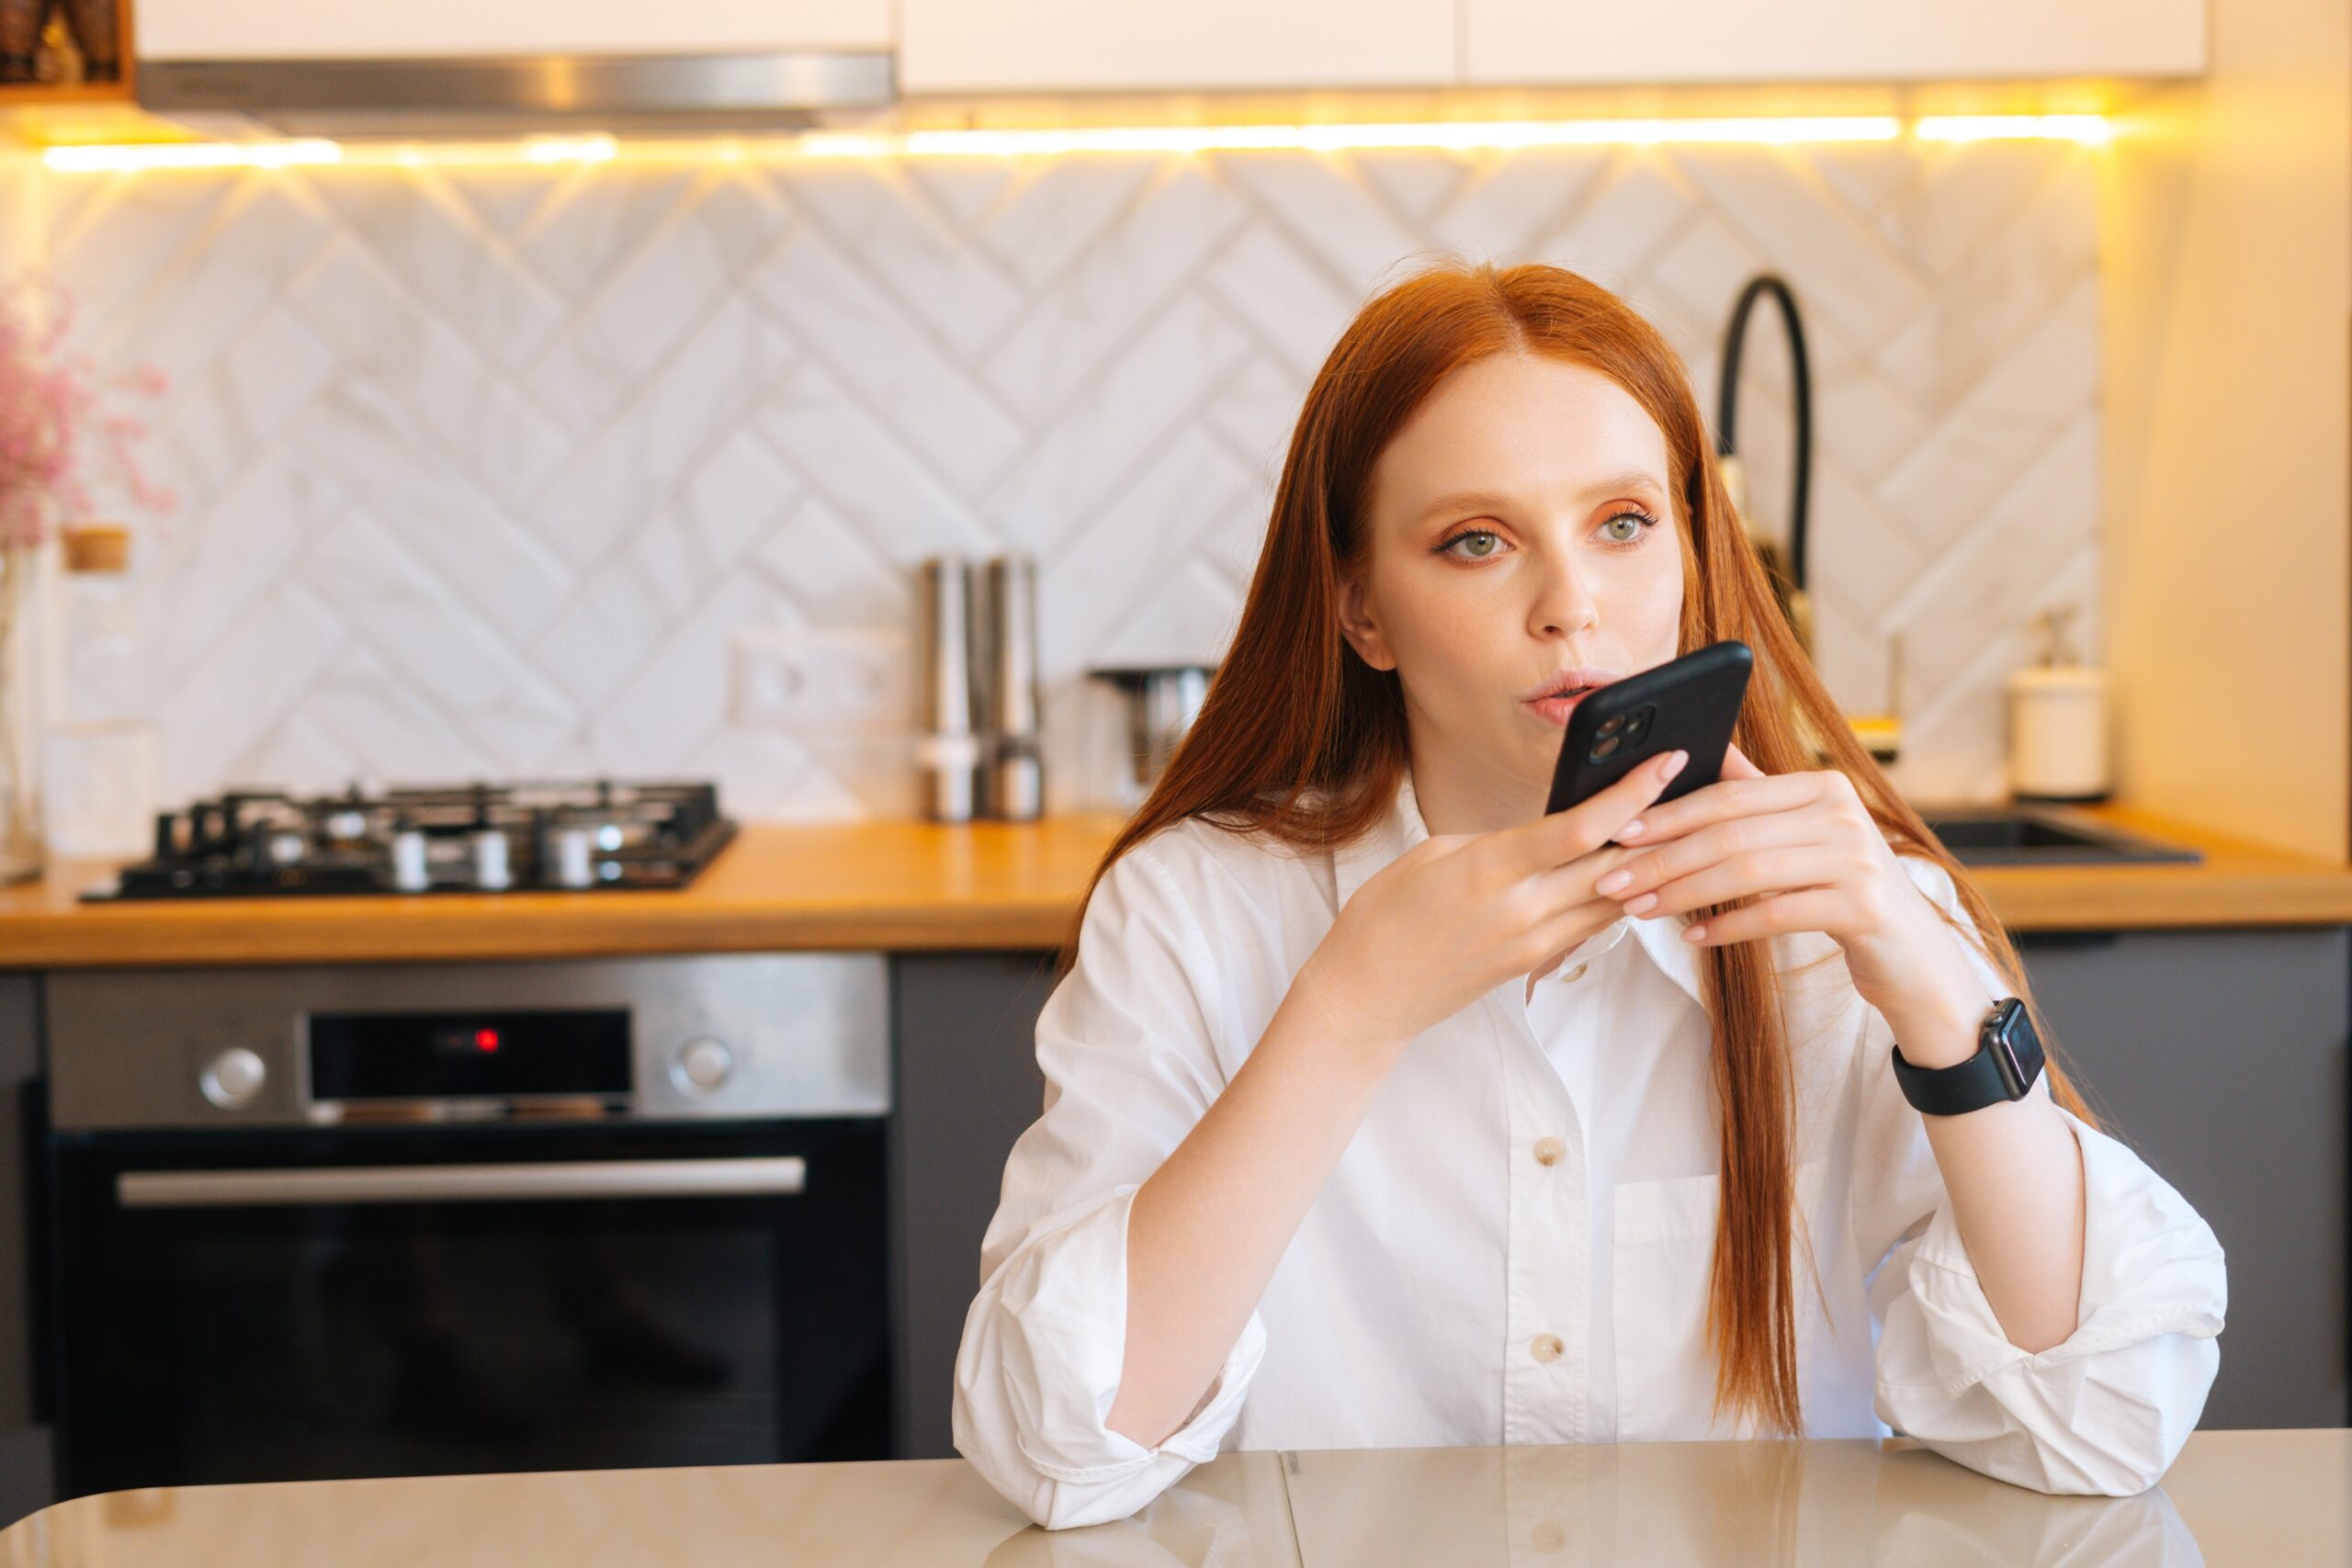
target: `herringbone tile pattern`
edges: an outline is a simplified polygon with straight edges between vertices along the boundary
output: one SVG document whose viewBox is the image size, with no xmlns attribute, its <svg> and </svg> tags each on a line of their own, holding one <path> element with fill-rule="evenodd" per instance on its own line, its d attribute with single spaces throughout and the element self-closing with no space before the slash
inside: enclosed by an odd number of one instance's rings
<svg viewBox="0 0 2352 1568">
<path fill-rule="evenodd" d="M 820 819 L 912 809 L 906 737 L 787 733 L 740 724 L 729 702 L 729 640 L 742 627 L 910 628 L 910 565 L 941 548 L 1039 554 L 1051 805 L 1109 803 L 1117 715 L 1087 665 L 1220 649 L 1257 551 L 1270 484 L 1307 378 L 1360 299 L 1428 251 L 1555 260 L 1627 290 L 1670 334 L 1712 408 L 1720 325 L 1741 279 L 1766 265 L 1790 276 L 1807 307 L 1819 394 L 1814 558 L 1823 670 L 1849 706 L 1882 705 L 1888 633 L 1905 637 L 1906 787 L 1918 798 L 1986 796 L 2000 790 L 2001 682 L 2043 604 L 2077 604 L 2097 647 L 2098 297 L 2093 154 L 2067 144 L 2021 143 L 1192 157 L 47 176 L 48 246 L 103 359 L 152 358 L 175 378 L 156 454 L 185 510 L 141 568 L 168 799 L 222 785 L 597 772 L 716 775 L 744 816 Z M 1787 423 L 1778 338 L 1759 323 L 1743 423 L 1760 517 L 1782 524 Z"/>
</svg>

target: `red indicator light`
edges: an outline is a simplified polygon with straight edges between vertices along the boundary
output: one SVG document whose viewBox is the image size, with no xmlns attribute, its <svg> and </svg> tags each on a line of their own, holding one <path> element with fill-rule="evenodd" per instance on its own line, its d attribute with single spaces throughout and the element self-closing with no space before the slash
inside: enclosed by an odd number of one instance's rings
<svg viewBox="0 0 2352 1568">
<path fill-rule="evenodd" d="M 500 1047 L 500 1039 L 496 1030 L 483 1029 L 477 1032 L 474 1036 L 474 1043 L 478 1050 L 482 1053 L 495 1053 Z"/>
</svg>

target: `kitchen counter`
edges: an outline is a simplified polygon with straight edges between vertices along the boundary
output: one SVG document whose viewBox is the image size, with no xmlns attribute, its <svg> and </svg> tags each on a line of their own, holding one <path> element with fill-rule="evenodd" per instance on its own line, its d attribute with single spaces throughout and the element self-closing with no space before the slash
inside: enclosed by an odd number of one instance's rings
<svg viewBox="0 0 2352 1568">
<path fill-rule="evenodd" d="M 77 902 L 78 892 L 110 876 L 107 864 L 61 863 L 42 881 L 0 889 L 0 967 L 45 968 L 542 957 L 721 951 L 1017 949 L 1057 944 L 1121 818 L 1100 813 L 1063 815 L 1033 824 L 938 825 L 903 820 L 823 826 L 752 825 L 685 890 L 356 897 L 227 898 L 95 905 Z M 2203 863 L 1980 868 L 1975 874 L 2010 931 L 2352 924 L 2352 868 L 2215 834 L 2116 806 L 2087 810 L 2092 818 L 2204 851 Z"/>
<path fill-rule="evenodd" d="M 1987 1479 L 1904 1439 L 1227 1453 L 1199 1468 L 1128 1519 L 1049 1533 L 1033 1527 L 960 1460 L 550 1473 L 156 1489 L 69 1500 L 0 1532 L 0 1562 L 11 1568 L 145 1568 L 145 1564 L 236 1563 L 242 1568 L 317 1568 L 421 1562 L 505 1568 L 789 1563 L 797 1568 L 1003 1568 L 1080 1562 L 1098 1568 L 1405 1568 L 1573 1563 L 1678 1568 L 1785 1563 L 1973 1563 L 2288 1568 L 2352 1560 L 2352 1431 L 2199 1431 L 2160 1484 L 2131 1498 L 2052 1497 Z"/>
</svg>

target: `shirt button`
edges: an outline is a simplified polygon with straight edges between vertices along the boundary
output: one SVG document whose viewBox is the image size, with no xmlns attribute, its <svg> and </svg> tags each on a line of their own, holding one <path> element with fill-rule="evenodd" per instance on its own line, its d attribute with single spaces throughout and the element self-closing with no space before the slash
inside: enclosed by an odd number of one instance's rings
<svg viewBox="0 0 2352 1568">
<path fill-rule="evenodd" d="M 1548 1363 L 1557 1359 L 1564 1351 L 1564 1342 L 1555 1335 L 1547 1334 L 1539 1336 L 1531 1342 L 1530 1350 L 1534 1359 L 1540 1362 Z"/>
<path fill-rule="evenodd" d="M 1533 1155 L 1538 1163 L 1546 1167 L 1555 1166 L 1565 1155 L 1565 1145 L 1557 1136 L 1546 1136 L 1538 1140 L 1533 1146 Z"/>
<path fill-rule="evenodd" d="M 1588 963 L 1578 963 L 1566 973 L 1564 979 L 1567 982 L 1573 982 L 1582 977 L 1588 970 Z"/>
</svg>

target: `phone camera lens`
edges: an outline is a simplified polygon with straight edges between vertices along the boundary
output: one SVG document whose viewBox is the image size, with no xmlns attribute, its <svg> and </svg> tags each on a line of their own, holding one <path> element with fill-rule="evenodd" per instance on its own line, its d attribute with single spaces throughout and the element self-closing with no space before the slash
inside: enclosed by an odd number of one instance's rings
<svg viewBox="0 0 2352 1568">
<path fill-rule="evenodd" d="M 1611 716 L 1600 726 L 1598 733 L 1604 735 L 1611 734 L 1623 727 L 1625 717 L 1622 715 Z"/>
<path fill-rule="evenodd" d="M 1605 757 L 1617 750 L 1620 744 L 1620 738 L 1615 736 L 1603 736 L 1594 747 L 1591 754 L 1594 760 Z"/>
</svg>

